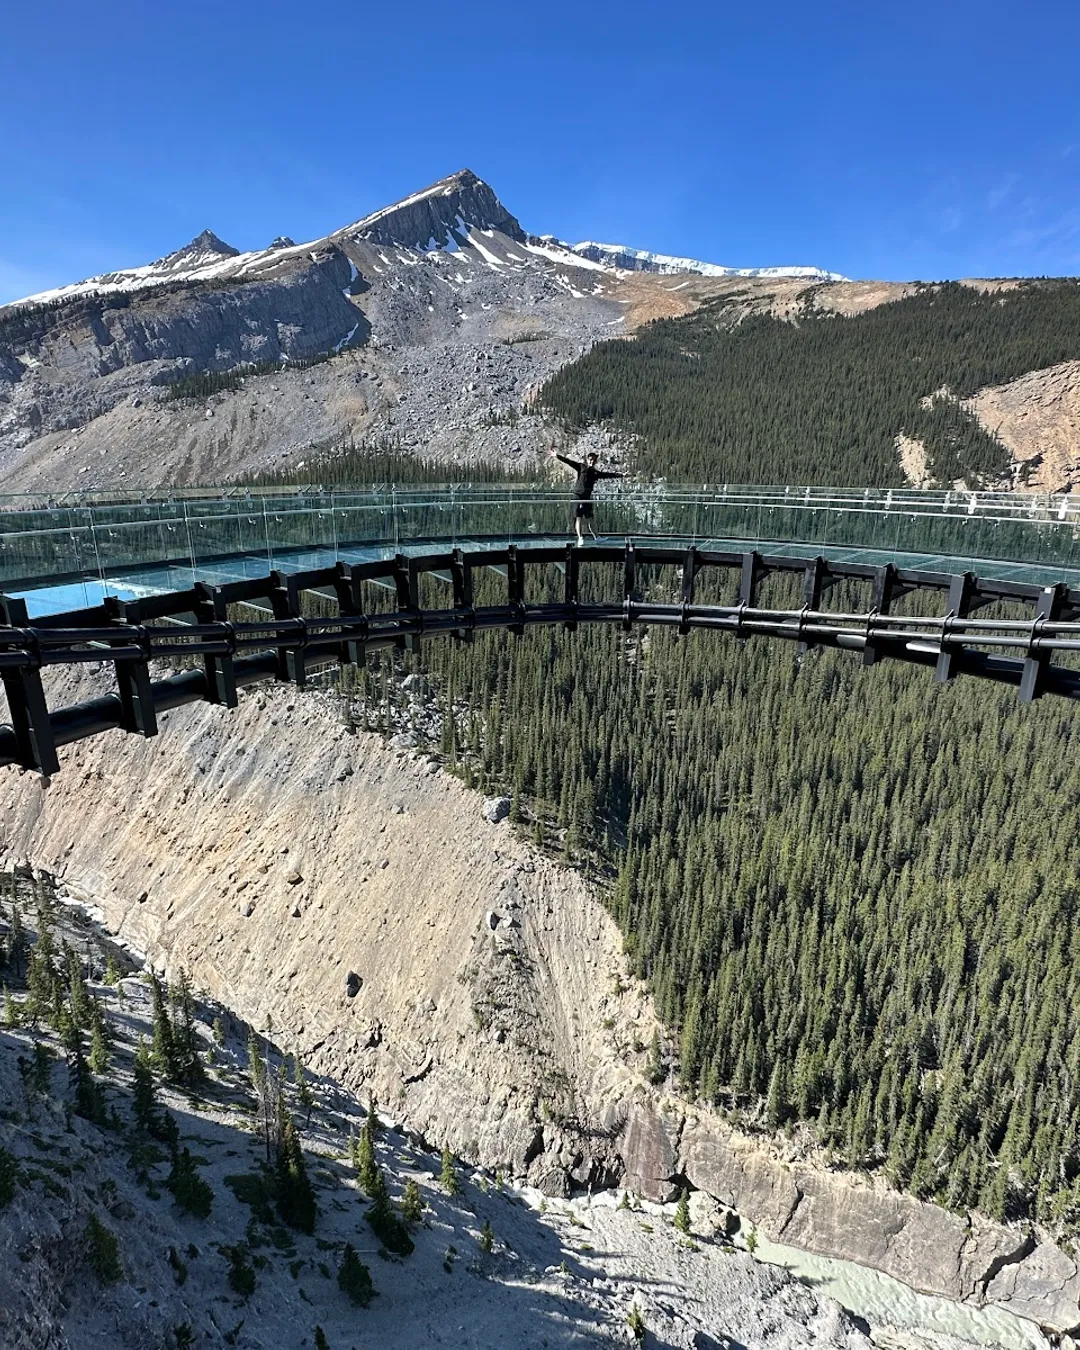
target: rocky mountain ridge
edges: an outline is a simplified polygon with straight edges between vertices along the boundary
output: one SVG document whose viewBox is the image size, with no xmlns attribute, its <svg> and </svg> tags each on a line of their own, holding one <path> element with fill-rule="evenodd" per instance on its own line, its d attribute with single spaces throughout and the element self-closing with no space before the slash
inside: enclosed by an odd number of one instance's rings
<svg viewBox="0 0 1080 1350">
<path fill-rule="evenodd" d="M 612 245 L 584 242 L 570 246 L 552 235 L 528 236 L 489 185 L 466 168 L 310 243 L 298 245 L 286 236 L 278 236 L 266 249 L 243 253 L 206 229 L 187 245 L 150 264 L 119 270 L 26 297 L 1 308 L 33 306 L 82 295 L 139 289 L 168 282 L 256 276 L 268 266 L 276 266 L 282 249 L 317 251 L 332 242 L 370 243 L 430 253 L 441 249 L 453 253 L 471 247 L 484 251 L 471 236 L 477 231 L 490 237 L 494 232 L 517 244 L 540 247 L 567 266 L 589 266 L 613 273 L 623 270 L 669 274 L 681 272 L 709 276 L 768 277 L 803 277 L 819 280 L 845 280 L 840 275 L 817 268 L 780 267 L 732 268 Z"/>
<path fill-rule="evenodd" d="M 694 274 L 713 277 L 805 278 L 816 281 L 848 281 L 842 274 L 815 267 L 784 266 L 750 267 L 739 268 L 635 249 L 621 244 L 609 244 L 583 241 L 569 246 L 573 252 L 596 263 L 622 270 L 642 271 L 665 275 Z"/>
<path fill-rule="evenodd" d="M 527 234 L 489 186 L 466 169 L 315 241 L 297 245 L 281 236 L 265 249 L 241 254 L 209 231 L 158 262 L 101 276 L 0 309 L 0 472 L 8 489 L 155 485 L 216 480 L 302 456 L 313 445 L 378 440 L 463 464 L 535 454 L 547 445 L 548 431 L 532 425 L 523 436 L 507 428 L 545 378 L 600 338 L 628 332 L 647 318 L 688 311 L 729 278 L 692 276 L 672 287 L 659 274 L 626 271 L 587 259 L 552 238 Z M 170 386 L 192 374 L 233 371 L 243 378 L 218 395 L 198 401 L 170 398 Z M 742 284 L 762 287 L 762 303 L 802 282 L 790 278 L 752 279 Z"/>
</svg>

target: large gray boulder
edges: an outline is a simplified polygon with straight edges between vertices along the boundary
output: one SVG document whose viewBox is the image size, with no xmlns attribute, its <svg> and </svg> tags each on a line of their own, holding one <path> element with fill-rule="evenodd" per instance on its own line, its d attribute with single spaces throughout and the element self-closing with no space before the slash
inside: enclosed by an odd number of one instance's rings
<svg viewBox="0 0 1080 1350">
<path fill-rule="evenodd" d="M 503 796 L 486 798 L 483 804 L 482 813 L 485 819 L 491 823 L 498 823 L 509 816 L 511 808 L 511 798 Z"/>
</svg>

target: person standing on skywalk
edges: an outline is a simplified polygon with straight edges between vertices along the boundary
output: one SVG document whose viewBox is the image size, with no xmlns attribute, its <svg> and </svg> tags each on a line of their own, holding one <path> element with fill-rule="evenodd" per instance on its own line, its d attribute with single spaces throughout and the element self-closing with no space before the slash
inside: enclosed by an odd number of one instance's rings
<svg viewBox="0 0 1080 1350">
<path fill-rule="evenodd" d="M 596 482 L 603 479 L 616 479 L 626 476 L 621 472 L 600 470 L 597 466 L 597 455 L 594 451 L 587 454 L 585 461 L 578 461 L 558 453 L 553 447 L 550 455 L 574 470 L 577 474 L 573 490 L 575 505 L 574 524 L 578 545 L 583 544 L 583 522 L 587 522 L 590 535 L 595 539 L 596 535 L 591 523 L 594 512 L 592 495 Z"/>
</svg>

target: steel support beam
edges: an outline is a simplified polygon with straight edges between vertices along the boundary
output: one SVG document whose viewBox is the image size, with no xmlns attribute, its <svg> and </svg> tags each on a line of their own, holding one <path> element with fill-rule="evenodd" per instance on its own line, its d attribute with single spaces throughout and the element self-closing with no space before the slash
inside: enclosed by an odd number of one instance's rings
<svg viewBox="0 0 1080 1350">
<path fill-rule="evenodd" d="M 1045 651 L 1030 650 L 1024 662 L 1019 689 L 1019 698 L 1022 703 L 1029 703 L 1041 697 L 1044 691 L 1046 676 L 1051 654 Z M 1046 623 L 1060 618 L 1067 605 L 1067 588 L 1059 584 L 1044 589 L 1038 599 L 1036 606 L 1036 622 L 1031 630 L 1033 639 L 1037 637 Z"/>
<path fill-rule="evenodd" d="M 296 575 L 275 571 L 271 573 L 271 588 L 269 596 L 274 618 L 280 620 L 293 620 L 298 634 L 302 637 L 304 624 L 301 614 L 300 589 Z M 277 651 L 277 680 L 285 682 L 290 682 L 302 688 L 306 685 L 306 658 L 303 641 L 294 644 L 278 646 Z"/>
<path fill-rule="evenodd" d="M 147 738 L 156 736 L 158 730 L 148 665 L 150 654 L 148 649 L 143 657 L 134 659 L 127 657 L 113 661 L 121 708 L 121 728 L 127 732 L 139 734 Z M 140 624 L 139 602 L 122 602 L 112 597 L 106 597 L 105 607 L 117 624 Z"/>
<path fill-rule="evenodd" d="M 943 631 L 947 633 L 949 629 L 949 620 L 967 618 L 970 613 L 976 593 L 976 579 L 972 573 L 966 572 L 952 577 L 948 595 L 947 621 Z M 963 649 L 956 644 L 948 647 L 943 646 L 937 658 L 935 677 L 936 682 L 943 683 L 950 681 L 957 672 L 958 659 Z"/>
<path fill-rule="evenodd" d="M 897 580 L 897 569 L 891 564 L 876 568 L 873 579 L 873 591 L 871 615 L 889 616 L 893 601 L 901 592 Z M 882 654 L 877 644 L 868 639 L 863 651 L 863 664 L 868 667 L 880 660 Z"/>
<path fill-rule="evenodd" d="M 744 553 L 741 559 L 740 581 L 738 594 L 739 604 L 751 608 L 755 605 L 758 584 L 766 572 L 761 554 L 755 550 Z M 751 635 L 740 630 L 737 635 L 742 640 L 746 640 Z"/>
<path fill-rule="evenodd" d="M 239 706 L 233 658 L 227 655 L 208 654 L 202 659 L 207 681 L 207 699 L 211 703 L 228 708 Z M 197 621 L 201 623 L 225 622 L 227 618 L 227 603 L 221 588 L 197 581 L 195 588 L 196 595 L 194 613 Z"/>
<path fill-rule="evenodd" d="M 564 622 L 565 631 L 575 631 L 577 627 L 577 617 L 579 605 L 579 569 L 580 549 L 573 543 L 566 545 L 564 573 L 564 603 L 570 612 L 570 616 Z"/>
<path fill-rule="evenodd" d="M 47 778 L 60 770 L 55 739 L 40 674 L 40 666 L 35 662 L 26 667 L 3 671 L 3 682 L 11 719 L 12 745 L 10 758 L 24 768 L 37 771 Z M 0 610 L 6 626 L 28 628 L 29 620 L 24 599 L 0 597 Z M 36 655 L 31 642 L 30 649 L 32 659 Z"/>
</svg>

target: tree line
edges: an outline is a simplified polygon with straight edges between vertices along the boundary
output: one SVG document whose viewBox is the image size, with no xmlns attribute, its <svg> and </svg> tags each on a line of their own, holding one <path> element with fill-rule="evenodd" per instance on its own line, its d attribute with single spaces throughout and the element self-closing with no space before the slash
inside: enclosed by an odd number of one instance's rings
<svg viewBox="0 0 1080 1350">
<path fill-rule="evenodd" d="M 1038 280 L 987 293 L 958 282 L 919 286 L 915 294 L 847 318 L 805 303 L 794 322 L 766 314 L 744 314 L 741 297 L 725 296 L 684 317 L 654 321 L 629 340 L 606 341 L 555 374 L 542 388 L 536 401 L 572 429 L 603 423 L 639 439 L 638 467 L 684 482 L 904 485 L 895 442 L 901 432 L 926 443 L 930 473 L 939 485 L 1001 478 L 1010 466 L 1003 444 L 958 403 L 983 387 L 1080 356 L 1080 283 L 1074 280 Z"/>
</svg>

